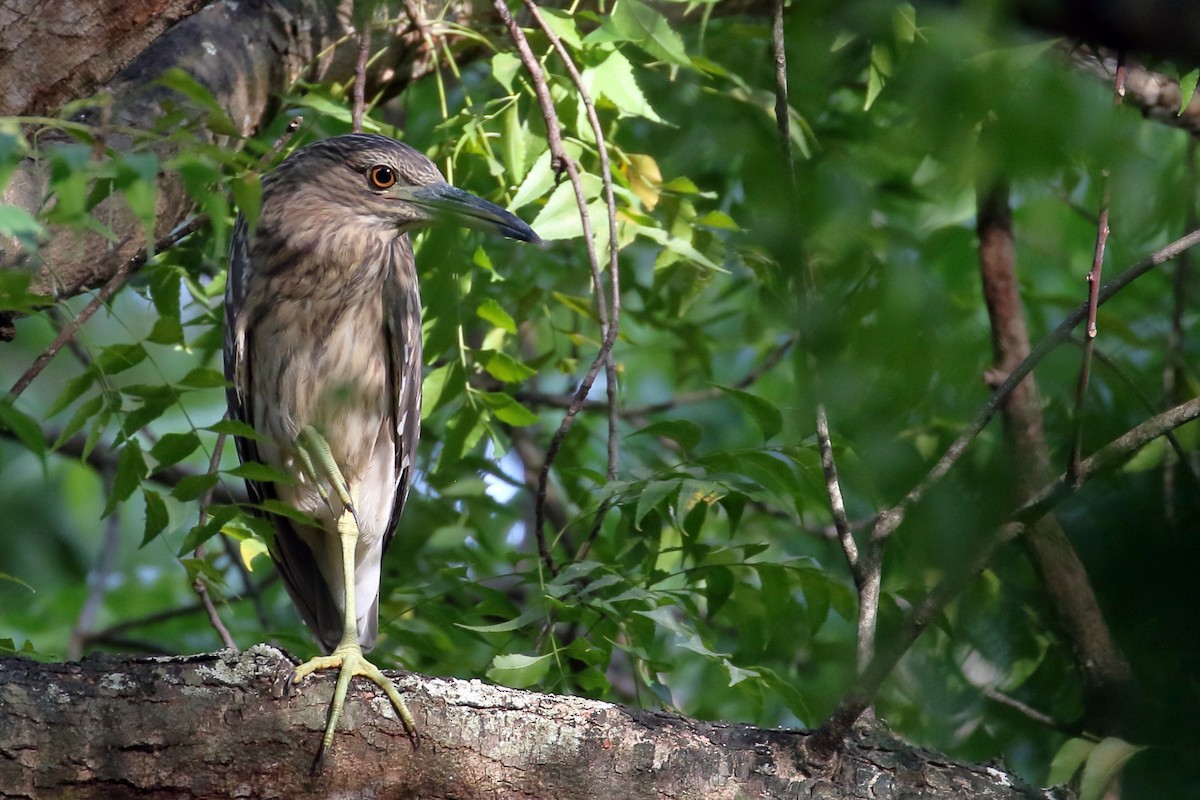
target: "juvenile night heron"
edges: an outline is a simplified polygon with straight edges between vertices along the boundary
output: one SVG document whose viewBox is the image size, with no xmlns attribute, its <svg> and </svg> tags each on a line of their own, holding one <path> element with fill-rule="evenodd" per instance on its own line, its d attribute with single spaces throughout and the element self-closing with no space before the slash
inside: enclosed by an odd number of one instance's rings
<svg viewBox="0 0 1200 800">
<path fill-rule="evenodd" d="M 421 305 L 409 231 L 435 223 L 457 224 L 532 243 L 541 241 L 528 225 L 496 205 L 449 185 L 431 161 L 405 144 L 379 135 L 353 134 L 328 138 L 297 151 L 264 178 L 258 219 L 254 231 L 239 214 L 232 241 L 226 296 L 225 367 L 231 418 L 251 425 L 258 437 L 236 439 L 241 461 L 263 463 L 291 477 L 289 482 L 246 480 L 253 501 L 277 500 L 301 514 L 267 514 L 276 531 L 271 553 L 293 601 L 325 653 L 295 668 L 293 683 L 320 669 L 340 670 L 316 764 L 318 768 L 332 740 L 351 677 L 367 676 L 386 692 L 415 745 L 415 722 L 393 684 L 362 653 L 377 641 L 381 563 L 410 488 L 420 422 L 422 370 Z"/>
</svg>

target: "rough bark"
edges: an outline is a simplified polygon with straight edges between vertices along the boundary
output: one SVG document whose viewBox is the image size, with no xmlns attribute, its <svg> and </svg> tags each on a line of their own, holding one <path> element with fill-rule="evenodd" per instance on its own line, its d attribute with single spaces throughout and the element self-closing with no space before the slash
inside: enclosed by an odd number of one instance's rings
<svg viewBox="0 0 1200 800">
<path fill-rule="evenodd" d="M 71 119 L 96 125 L 105 133 L 104 144 L 120 152 L 131 147 L 134 140 L 110 128 L 121 125 L 144 130 L 152 128 L 164 99 L 183 100 L 155 82 L 171 67 L 183 69 L 209 92 L 243 136 L 260 129 L 278 108 L 278 98 L 299 78 L 323 82 L 348 80 L 353 74 L 355 50 L 350 0 L 240 0 L 210 5 L 167 30 L 105 84 L 82 79 L 74 86 L 83 93 L 101 89 L 111 97 L 111 111 L 104 111 L 102 104 Z M 53 229 L 51 239 L 31 260 L 15 239 L 0 242 L 0 266 L 22 265 L 36 274 L 31 292 L 67 297 L 105 282 L 118 267 L 145 247 L 146 234 L 121 197 L 112 196 L 93 213 L 110 227 L 111 235 Z M 368 90 L 374 93 L 386 87 L 395 92 L 425 67 L 424 41 L 405 26 L 378 38 L 387 45 Z M 4 190 L 1 200 L 35 212 L 44 204 L 48 186 L 46 160 L 27 159 Z M 163 170 L 158 183 L 156 238 L 166 235 L 185 218 L 193 206 L 176 174 Z M 39 146 L 51 147 L 65 138 L 52 132 L 38 139 Z M 171 156 L 173 143 L 153 146 L 162 161 Z M 40 97 L 41 87 L 26 88 L 25 97 Z M 30 107 L 10 110 L 28 113 Z"/>
<path fill-rule="evenodd" d="M 662 712 L 642 711 L 585 699 L 537 694 L 468 681 L 403 674 L 396 677 L 423 735 L 415 752 L 380 691 L 364 683 L 354 683 L 328 767 L 316 777 L 309 774 L 332 687 L 333 676 L 311 678 L 291 697 L 282 693 L 291 664 L 279 650 L 260 644 L 240 654 L 232 651 L 176 658 L 89 657 L 80 663 L 42 664 L 19 658 L 0 659 L 0 798 L 69 796 L 75 798 L 152 797 L 187 798 L 333 796 L 368 798 L 676 798 L 956 798 L 1051 798 L 996 767 L 972 766 L 877 735 L 846 743 L 835 762 L 820 768 L 804 762 L 802 745 L 808 733 L 697 721 Z"/>
<path fill-rule="evenodd" d="M 1104 734 L 1120 734 L 1132 707 L 1133 679 L 1131 668 L 1111 635 L 1085 567 L 1060 524 L 1052 515 L 1044 515 L 1026 527 L 1024 541 L 1080 671 L 1085 689 L 1085 723 L 1090 730 Z M 977 224 L 983 289 L 992 329 L 995 371 L 988 378 L 995 384 L 1003 380 L 1030 353 L 1030 343 L 1020 298 L 1007 187 L 999 183 L 980 193 Z M 1003 424 L 1014 467 L 1018 503 L 1026 503 L 1054 479 L 1042 422 L 1042 403 L 1032 374 L 1016 388 L 1002 410 Z"/>
<path fill-rule="evenodd" d="M 128 64 L 171 25 L 201 9 L 209 0 L 58 0 L 50 4 L 42 0 L 6 0 L 0 4 L 0 116 L 51 114 L 66 102 L 88 95 Z"/>
</svg>

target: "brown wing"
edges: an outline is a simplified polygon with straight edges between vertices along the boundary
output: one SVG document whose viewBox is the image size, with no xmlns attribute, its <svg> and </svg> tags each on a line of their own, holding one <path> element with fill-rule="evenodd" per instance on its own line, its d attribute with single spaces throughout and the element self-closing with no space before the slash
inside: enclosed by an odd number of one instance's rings
<svg viewBox="0 0 1200 800">
<path fill-rule="evenodd" d="M 421 305 L 414 256 L 409 236 L 399 237 L 392 251 L 393 261 L 390 279 L 384 284 L 385 338 L 389 350 L 390 368 L 389 389 L 396 415 L 394 432 L 397 483 L 394 503 L 383 545 L 384 551 L 390 545 L 412 481 L 420 429 L 422 388 L 422 364 Z"/>
<path fill-rule="evenodd" d="M 246 303 L 248 290 L 255 276 L 252 257 L 253 239 L 243 216 L 239 214 L 235 224 L 229 262 L 225 300 L 224 366 L 227 383 L 227 402 L 231 419 L 253 426 L 255 417 L 251 377 L 253 365 L 247 357 L 254 334 L 254 323 Z M 310 550 L 296 531 L 295 523 L 290 518 L 255 511 L 273 524 L 276 534 L 269 551 L 283 578 L 285 587 L 301 615 L 325 652 L 330 653 L 340 640 L 343 626 L 342 613 L 338 608 Z M 251 500 L 256 504 L 276 497 L 273 483 L 247 479 L 245 483 Z M 237 449 L 242 463 L 262 461 L 254 439 L 235 436 Z"/>
</svg>

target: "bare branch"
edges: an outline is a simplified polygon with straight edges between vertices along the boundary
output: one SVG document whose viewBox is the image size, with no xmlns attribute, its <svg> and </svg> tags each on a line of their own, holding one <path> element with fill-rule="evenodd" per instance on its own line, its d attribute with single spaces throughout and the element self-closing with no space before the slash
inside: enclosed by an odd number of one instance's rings
<svg viewBox="0 0 1200 800">
<path fill-rule="evenodd" d="M 1072 447 L 1066 473 L 1072 477 L 1077 474 L 1081 456 L 1084 414 L 1095 340 L 1098 331 L 1096 323 L 1097 307 L 1104 255 L 1109 231 L 1109 207 L 1110 195 L 1109 174 L 1106 170 L 1101 172 L 1102 195 L 1092 267 L 1088 274 L 1087 323 L 1084 335 L 1084 348 L 1076 390 L 1072 431 Z"/>
</svg>

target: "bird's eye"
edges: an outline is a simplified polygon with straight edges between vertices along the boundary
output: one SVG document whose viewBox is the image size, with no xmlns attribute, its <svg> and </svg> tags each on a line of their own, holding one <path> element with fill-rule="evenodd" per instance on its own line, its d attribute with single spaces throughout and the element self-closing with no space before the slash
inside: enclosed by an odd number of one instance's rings
<svg viewBox="0 0 1200 800">
<path fill-rule="evenodd" d="M 387 189 L 393 186 L 396 182 L 396 175 L 394 170 L 390 167 L 386 165 L 375 165 L 369 170 L 368 176 L 372 186 L 378 189 Z"/>
</svg>

